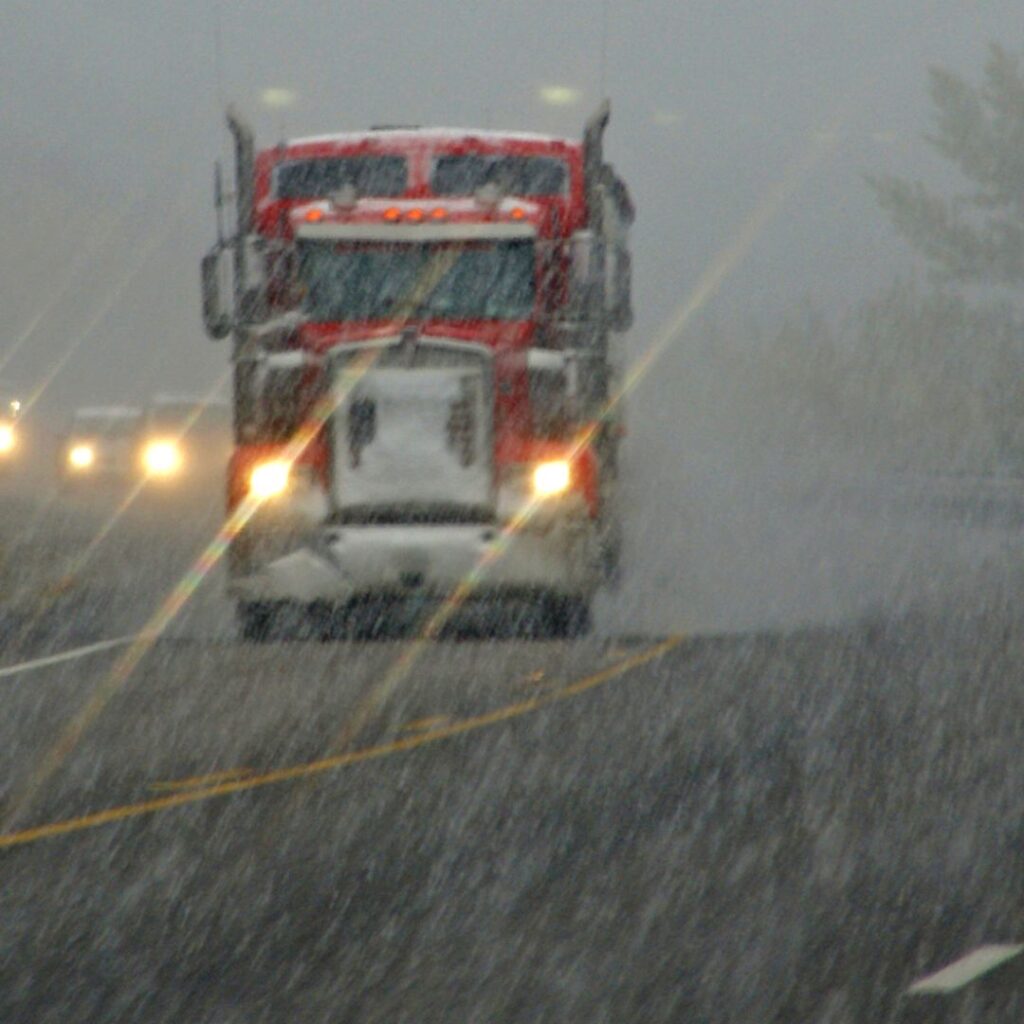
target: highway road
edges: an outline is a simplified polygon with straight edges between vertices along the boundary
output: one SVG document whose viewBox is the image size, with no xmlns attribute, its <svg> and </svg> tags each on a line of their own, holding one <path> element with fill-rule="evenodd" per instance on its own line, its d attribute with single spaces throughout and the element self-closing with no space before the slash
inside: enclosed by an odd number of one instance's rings
<svg viewBox="0 0 1024 1024">
<path fill-rule="evenodd" d="M 217 524 L 217 500 L 177 505 L 165 495 L 144 494 L 121 514 L 85 564 L 80 557 L 119 508 L 119 493 L 57 497 L 44 486 L 20 490 L 4 482 L 0 747 L 3 829 L 0 839 L 0 1019 L 15 1021 L 648 1021 L 980 1022 L 1024 1020 L 1024 986 L 1010 964 L 945 996 L 907 996 L 912 982 L 987 943 L 1015 943 L 1024 935 L 1024 761 L 1020 532 L 1011 515 L 963 517 L 970 489 L 944 515 L 902 498 L 887 504 L 764 483 L 730 504 L 733 524 L 760 522 L 766 554 L 742 568 L 755 535 L 730 548 L 711 544 L 721 520 L 696 507 L 659 577 L 643 537 L 633 537 L 637 578 L 601 608 L 595 635 L 575 643 L 483 642 L 243 645 L 234 640 L 216 574 L 201 584 L 166 633 L 144 644 L 131 639 L 179 582 Z M 803 545 L 780 524 L 816 521 Z M 754 602 L 774 572 L 780 600 Z M 882 571 L 900 551 L 898 583 Z"/>
</svg>

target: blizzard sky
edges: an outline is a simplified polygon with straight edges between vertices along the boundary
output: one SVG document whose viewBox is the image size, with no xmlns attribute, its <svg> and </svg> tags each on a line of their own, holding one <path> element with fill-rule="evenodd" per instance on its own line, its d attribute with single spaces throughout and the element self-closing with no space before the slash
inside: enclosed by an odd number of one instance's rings
<svg viewBox="0 0 1024 1024">
<path fill-rule="evenodd" d="M 1012 46 L 1020 39 L 1020 0 L 770 0 L 651 0 L 621 4 L 591 0 L 313 2 L 270 3 L 5 0 L 0 18 L 0 222 L 5 243 L 0 261 L 0 352 L 22 345 L 3 372 L 32 387 L 52 375 L 39 409 L 145 397 L 157 390 L 200 390 L 224 370 L 227 348 L 206 341 L 198 318 L 198 259 L 213 239 L 212 162 L 227 151 L 221 111 L 226 100 L 236 101 L 257 125 L 259 141 L 386 123 L 504 127 L 576 134 L 601 93 L 602 37 L 607 38 L 604 89 L 614 103 L 606 153 L 631 186 L 639 211 L 634 237 L 638 351 L 694 287 L 703 270 L 737 236 L 758 204 L 785 178 L 794 190 L 711 302 L 711 312 L 726 324 L 770 321 L 808 296 L 838 312 L 906 266 L 909 258 L 876 208 L 861 176 L 871 170 L 942 178 L 942 165 L 920 138 L 929 126 L 926 69 L 936 63 L 976 78 L 992 40 Z M 553 108 L 539 98 L 545 85 L 566 85 L 580 92 L 577 103 Z M 297 101 L 284 112 L 266 109 L 260 95 L 270 87 L 293 90 Z M 801 178 L 786 175 L 801 159 L 811 167 Z"/>
</svg>

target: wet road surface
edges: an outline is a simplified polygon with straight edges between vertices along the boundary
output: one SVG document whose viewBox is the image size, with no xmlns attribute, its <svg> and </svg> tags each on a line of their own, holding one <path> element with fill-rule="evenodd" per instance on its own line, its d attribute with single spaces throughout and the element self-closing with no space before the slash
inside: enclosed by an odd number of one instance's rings
<svg viewBox="0 0 1024 1024">
<path fill-rule="evenodd" d="M 911 982 L 985 943 L 1019 941 L 1023 908 L 1024 702 L 1021 566 L 986 554 L 965 566 L 955 585 L 923 589 L 895 610 L 866 605 L 838 622 L 665 634 L 608 627 L 580 643 L 441 643 L 428 648 L 395 680 L 405 643 L 242 645 L 232 638 L 212 584 L 174 634 L 153 643 L 127 677 L 112 687 L 125 647 L 0 678 L 5 709 L 0 730 L 5 828 L 0 906 L 0 1019 L 20 1021 L 491 1021 L 1015 1021 L 1024 1018 L 1024 985 L 1006 972 L 940 1000 L 905 997 Z M 117 607 L 68 585 L 62 607 L 71 622 L 94 610 L 75 643 L 141 624 L 203 538 L 149 512 L 121 525 L 119 548 L 96 558 L 90 585 L 119 596 L 125 584 L 108 576 L 130 550 L 137 571 L 132 601 Z M 64 540 L 74 548 L 104 516 L 102 506 L 69 507 Z M 5 665 L 73 638 L 49 633 L 4 649 Z M 99 692 L 103 707 L 72 745 L 59 746 L 70 724 Z"/>
</svg>

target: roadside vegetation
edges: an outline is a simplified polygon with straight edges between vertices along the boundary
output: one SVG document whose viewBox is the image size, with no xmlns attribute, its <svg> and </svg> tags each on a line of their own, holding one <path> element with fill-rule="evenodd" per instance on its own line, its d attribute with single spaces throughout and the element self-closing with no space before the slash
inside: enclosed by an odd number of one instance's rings
<svg viewBox="0 0 1024 1024">
<path fill-rule="evenodd" d="M 867 180 L 897 232 L 908 242 L 920 260 L 904 276 L 836 322 L 811 306 L 797 311 L 746 355 L 738 346 L 731 357 L 755 443 L 767 441 L 795 454 L 846 457 L 884 470 L 935 473 L 1024 476 L 1024 179 L 1024 74 L 1019 57 L 993 45 L 979 83 L 974 85 L 941 68 L 929 72 L 935 125 L 927 141 L 968 186 L 965 192 L 944 198 L 922 183 L 875 175 Z"/>
</svg>

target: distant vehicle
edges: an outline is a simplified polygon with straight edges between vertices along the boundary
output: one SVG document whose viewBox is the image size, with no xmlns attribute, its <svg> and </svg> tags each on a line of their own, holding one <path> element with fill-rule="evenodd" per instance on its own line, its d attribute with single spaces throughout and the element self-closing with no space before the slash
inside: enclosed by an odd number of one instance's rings
<svg viewBox="0 0 1024 1024">
<path fill-rule="evenodd" d="M 152 400 L 145 413 L 140 439 L 138 466 L 147 478 L 159 481 L 194 479 L 224 472 L 230 452 L 230 408 L 225 401 L 192 396 L 158 395 Z"/>
<path fill-rule="evenodd" d="M 11 465 L 17 454 L 21 441 L 18 423 L 22 408 L 22 401 L 18 394 L 8 388 L 0 388 L 0 467 L 5 468 Z"/>
<path fill-rule="evenodd" d="M 95 406 L 76 410 L 59 448 L 59 469 L 62 480 L 67 484 L 80 484 L 104 481 L 130 480 L 137 475 L 139 441 L 143 419 L 142 410 L 134 407 L 116 406 Z"/>
</svg>

